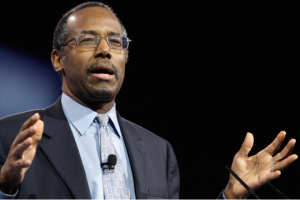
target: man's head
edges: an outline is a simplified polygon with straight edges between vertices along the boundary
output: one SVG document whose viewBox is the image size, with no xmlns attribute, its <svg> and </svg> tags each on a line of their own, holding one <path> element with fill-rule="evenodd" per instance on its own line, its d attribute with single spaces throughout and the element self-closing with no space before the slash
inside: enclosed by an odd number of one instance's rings
<svg viewBox="0 0 300 200">
<path fill-rule="evenodd" d="M 116 17 L 117 16 L 115 12 L 112 9 L 112 8 L 107 5 L 100 2 L 87 2 L 79 5 L 70 10 L 62 16 L 62 17 L 59 21 L 55 29 L 53 36 L 53 43 L 52 50 L 56 49 L 61 52 L 64 53 L 64 50 L 63 45 L 65 42 L 69 32 L 68 33 L 67 21 L 70 15 L 79 10 L 90 7 L 102 7 L 113 13 Z M 124 26 L 120 20 L 121 19 L 118 19 L 121 25 L 123 32 L 124 36 L 127 36 L 127 32 Z M 127 58 L 128 56 L 128 49 L 127 51 Z"/>
<path fill-rule="evenodd" d="M 125 72 L 126 54 L 126 50 L 112 48 L 112 43 L 108 44 L 106 37 L 110 37 L 114 36 L 118 37 L 127 35 L 125 30 L 116 16 L 109 7 L 101 3 L 91 2 L 79 5 L 64 15 L 58 24 L 54 34 L 53 45 L 53 50 L 51 55 L 51 59 L 55 70 L 61 74 L 63 84 L 62 88 L 65 93 L 80 103 L 95 110 L 101 109 L 103 104 L 112 106 L 117 95 L 123 83 Z M 82 44 L 77 43 L 81 34 L 91 34 L 98 37 L 99 41 L 98 46 L 91 48 L 82 48 Z M 91 38 L 85 38 L 82 42 L 87 42 Z"/>
</svg>

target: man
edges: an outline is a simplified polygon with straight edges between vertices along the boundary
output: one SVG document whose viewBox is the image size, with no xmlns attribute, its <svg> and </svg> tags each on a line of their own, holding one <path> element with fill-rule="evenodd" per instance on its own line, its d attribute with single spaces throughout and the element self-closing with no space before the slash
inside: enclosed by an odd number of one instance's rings
<svg viewBox="0 0 300 200">
<path fill-rule="evenodd" d="M 87 2 L 76 7 L 64 15 L 58 24 L 54 34 L 53 47 L 51 58 L 54 68 L 61 75 L 63 95 L 51 106 L 43 110 L 32 111 L 7 117 L 0 120 L 0 160 L 1 167 L 0 182 L 1 197 L 12 198 L 76 198 L 80 199 L 97 198 L 113 198 L 117 193 L 124 198 L 179 198 L 179 170 L 173 150 L 169 143 L 141 127 L 124 119 L 116 112 L 115 99 L 122 85 L 127 57 L 128 39 L 124 28 L 116 16 L 109 7 L 101 3 Z M 269 146 L 253 157 L 247 158 L 253 144 L 253 136 L 249 133 L 232 163 L 232 169 L 254 190 L 266 183 L 278 177 L 283 169 L 297 159 L 297 155 L 290 155 L 296 141 L 292 139 L 281 152 L 273 156 L 283 142 L 286 132 L 281 132 Z M 111 148 L 117 158 L 116 168 L 121 169 L 121 181 L 126 181 L 117 189 L 112 189 L 115 185 L 114 179 L 116 170 L 106 171 L 105 164 L 109 167 L 107 155 L 103 156 L 103 146 L 113 143 Z M 222 194 L 227 198 L 243 198 L 249 195 L 246 189 L 234 178 L 230 177 L 229 183 Z M 102 119 L 109 116 L 108 125 Z M 103 139 L 103 135 L 107 135 L 107 140 Z"/>
</svg>

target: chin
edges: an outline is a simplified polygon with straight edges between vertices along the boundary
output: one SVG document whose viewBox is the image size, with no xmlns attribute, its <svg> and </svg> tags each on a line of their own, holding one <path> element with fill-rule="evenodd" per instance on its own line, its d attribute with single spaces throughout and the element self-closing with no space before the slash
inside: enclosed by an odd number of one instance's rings
<svg viewBox="0 0 300 200">
<path fill-rule="evenodd" d="M 106 104 L 114 102 L 114 96 L 106 94 L 101 94 L 97 93 L 99 94 L 94 94 L 83 97 L 81 100 L 84 104 L 94 110 L 94 109 L 98 109 L 102 107 L 105 103 Z"/>
<path fill-rule="evenodd" d="M 96 102 L 103 103 L 109 103 L 113 101 L 114 101 L 115 97 L 110 95 L 111 96 L 107 95 L 100 95 L 94 98 L 95 103 Z"/>
<path fill-rule="evenodd" d="M 108 103 L 109 102 L 113 101 L 115 99 L 117 91 L 116 93 L 116 91 L 105 88 L 101 88 L 100 90 L 98 89 L 94 91 L 91 93 L 89 94 L 91 94 L 91 98 L 93 101 L 102 102 Z"/>
</svg>

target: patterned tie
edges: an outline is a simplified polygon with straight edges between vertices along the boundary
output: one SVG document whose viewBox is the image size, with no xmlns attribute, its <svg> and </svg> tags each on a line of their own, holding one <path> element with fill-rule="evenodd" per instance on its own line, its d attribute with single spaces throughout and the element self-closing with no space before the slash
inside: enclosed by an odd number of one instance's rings
<svg viewBox="0 0 300 200">
<path fill-rule="evenodd" d="M 114 170 L 113 171 L 109 170 L 104 170 L 103 173 L 103 187 L 105 198 L 106 199 L 130 199 L 130 193 L 125 175 L 123 172 L 121 161 L 113 145 L 111 137 L 111 134 L 108 127 L 108 122 L 109 118 L 107 115 L 99 114 L 97 116 L 98 121 L 100 125 L 100 132 L 99 130 L 100 138 L 101 160 L 102 163 L 106 163 L 107 159 L 110 154 L 113 154 L 117 156 L 117 162 Z"/>
</svg>

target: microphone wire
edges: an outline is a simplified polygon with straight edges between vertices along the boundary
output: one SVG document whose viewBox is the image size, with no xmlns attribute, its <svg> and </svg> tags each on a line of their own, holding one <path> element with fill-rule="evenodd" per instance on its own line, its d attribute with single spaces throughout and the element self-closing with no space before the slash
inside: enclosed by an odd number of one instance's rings
<svg viewBox="0 0 300 200">
<path fill-rule="evenodd" d="M 269 182 L 268 181 L 268 185 L 274 190 L 282 196 L 283 198 L 288 199 L 290 199 L 285 195 L 277 188 L 275 186 Z"/>
<path fill-rule="evenodd" d="M 225 164 L 225 168 L 239 181 L 247 190 L 247 191 L 257 199 L 260 199 L 256 193 L 242 180 L 241 180 L 237 174 L 226 165 Z"/>
</svg>

